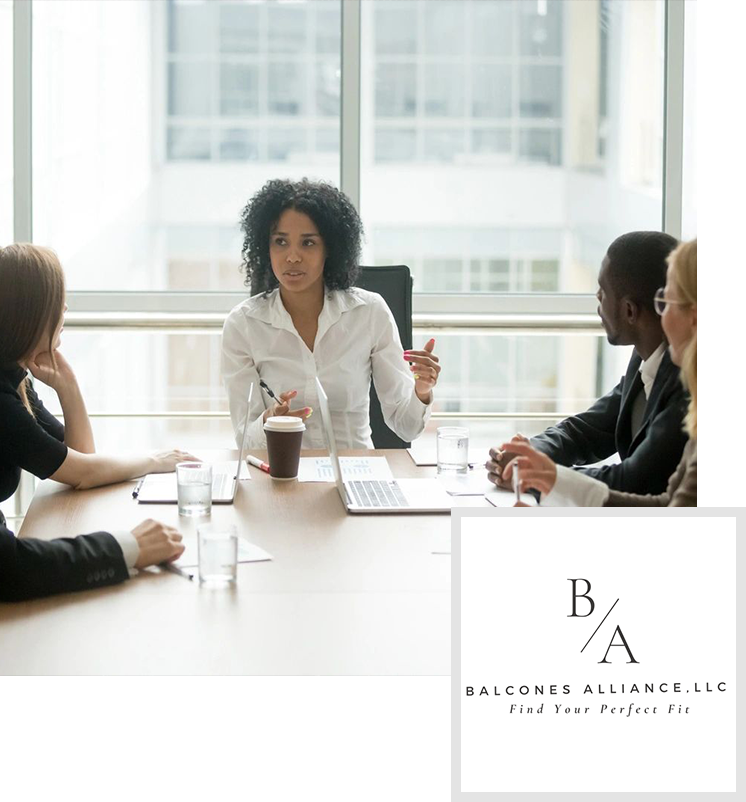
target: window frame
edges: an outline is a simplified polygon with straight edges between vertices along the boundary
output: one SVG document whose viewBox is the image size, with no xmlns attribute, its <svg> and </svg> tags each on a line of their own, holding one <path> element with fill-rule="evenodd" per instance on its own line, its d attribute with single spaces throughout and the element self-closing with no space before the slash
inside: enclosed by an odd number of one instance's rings
<svg viewBox="0 0 746 802">
<path fill-rule="evenodd" d="M 413 300 L 413 323 L 416 331 L 447 331 L 477 334 L 567 333 L 573 331 L 599 336 L 602 330 L 596 312 L 596 300 L 593 294 L 535 293 L 450 294 L 416 293 Z M 69 292 L 67 326 L 78 328 L 153 329 L 218 328 L 231 308 L 245 298 L 245 293 L 125 292 L 76 292 Z M 664 0 L 664 95 L 662 181 L 662 229 L 680 239 L 682 224 L 685 0 Z M 13 0 L 13 236 L 15 242 L 33 242 L 32 149 L 32 21 L 34 0 Z M 361 126 L 360 113 L 362 0 L 341 0 L 340 188 L 360 207 L 361 153 Z M 14 503 L 16 516 L 22 515 L 34 491 L 34 478 L 24 473 Z M 153 139 L 153 157 L 165 159 L 165 136 Z M 155 13 L 153 36 L 162 35 L 165 22 Z M 165 97 L 165 75 L 156 74 L 156 92 Z M 501 413 L 485 413 L 476 417 L 503 417 Z M 167 117 L 165 108 L 157 116 Z M 522 413 L 527 417 L 538 417 L 531 413 Z"/>
<path fill-rule="evenodd" d="M 549 322 L 565 330 L 588 326 L 587 316 L 594 315 L 596 302 L 593 295 L 571 295 L 552 293 L 522 296 L 518 294 L 448 294 L 416 293 L 414 299 L 415 325 L 425 322 L 432 315 L 440 316 L 449 327 L 461 321 L 468 327 L 468 316 L 477 316 L 485 327 L 501 327 L 514 324 L 517 313 L 541 327 Z M 663 0 L 665 17 L 664 136 L 662 191 L 662 229 L 676 237 L 680 237 L 682 218 L 684 29 L 685 0 Z M 14 241 L 33 241 L 32 218 L 32 121 L 31 117 L 32 15 L 34 0 L 14 0 L 13 15 L 14 70 L 13 89 L 14 171 Z M 70 325 L 82 324 L 93 314 L 103 317 L 111 315 L 111 324 L 125 326 L 134 321 L 132 314 L 138 313 L 156 324 L 159 316 L 191 316 L 205 313 L 224 314 L 245 296 L 238 293 L 208 293 L 157 292 L 147 293 L 77 291 L 69 293 Z M 361 0 L 344 0 L 341 5 L 340 187 L 359 209 L 361 157 L 360 93 L 361 69 Z"/>
</svg>

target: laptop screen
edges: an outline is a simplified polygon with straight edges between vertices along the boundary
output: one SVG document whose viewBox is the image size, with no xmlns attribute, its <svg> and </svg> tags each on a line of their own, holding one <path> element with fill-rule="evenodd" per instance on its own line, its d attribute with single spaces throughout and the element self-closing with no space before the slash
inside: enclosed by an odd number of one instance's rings
<svg viewBox="0 0 746 802">
<path fill-rule="evenodd" d="M 347 505 L 347 497 L 343 482 L 341 470 L 336 446 L 336 442 L 333 429 L 327 395 L 318 377 L 316 377 L 316 382 L 318 393 L 323 425 L 325 431 L 330 457 L 330 461 L 338 492 L 345 506 Z"/>
<path fill-rule="evenodd" d="M 239 451 L 234 487 L 234 499 L 239 482 L 241 474 L 243 457 L 246 450 L 246 445 L 248 433 L 251 404 L 254 386 L 253 381 L 250 386 L 247 402 L 247 411 L 244 423 L 243 437 Z"/>
</svg>

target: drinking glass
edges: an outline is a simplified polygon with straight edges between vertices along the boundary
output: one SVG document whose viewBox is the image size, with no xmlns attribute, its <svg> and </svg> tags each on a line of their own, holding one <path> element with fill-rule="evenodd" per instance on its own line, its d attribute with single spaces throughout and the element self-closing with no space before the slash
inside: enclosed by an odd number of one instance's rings
<svg viewBox="0 0 746 802">
<path fill-rule="evenodd" d="M 459 475 L 468 473 L 468 455 L 469 429 L 461 427 L 439 427 L 437 431 L 437 474 Z"/>
<path fill-rule="evenodd" d="M 198 540 L 199 583 L 214 586 L 227 586 L 235 584 L 237 577 L 237 561 L 238 539 L 235 525 L 200 525 L 197 530 Z"/>
<path fill-rule="evenodd" d="M 211 514 L 212 498 L 212 466 L 206 463 L 198 462 L 184 462 L 176 465 L 178 509 L 179 515 L 188 517 L 199 516 L 206 516 Z"/>
</svg>

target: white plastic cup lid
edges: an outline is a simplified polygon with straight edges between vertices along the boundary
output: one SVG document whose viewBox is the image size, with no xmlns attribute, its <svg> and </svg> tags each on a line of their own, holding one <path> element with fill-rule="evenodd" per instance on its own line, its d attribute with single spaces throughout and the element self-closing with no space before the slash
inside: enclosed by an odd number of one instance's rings
<svg viewBox="0 0 746 802">
<path fill-rule="evenodd" d="M 306 427 L 304 423 L 300 418 L 293 416 L 274 416 L 268 418 L 264 425 L 265 430 L 281 432 L 292 432 L 305 431 Z"/>
</svg>

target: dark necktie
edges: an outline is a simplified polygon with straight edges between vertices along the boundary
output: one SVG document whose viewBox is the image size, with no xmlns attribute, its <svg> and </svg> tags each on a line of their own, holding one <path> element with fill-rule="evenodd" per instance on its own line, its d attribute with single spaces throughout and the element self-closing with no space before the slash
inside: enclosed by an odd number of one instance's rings
<svg viewBox="0 0 746 802">
<path fill-rule="evenodd" d="M 634 400 L 631 412 L 631 427 L 632 439 L 634 439 L 642 424 L 644 417 L 645 410 L 647 402 L 647 398 L 643 387 Z"/>
</svg>

